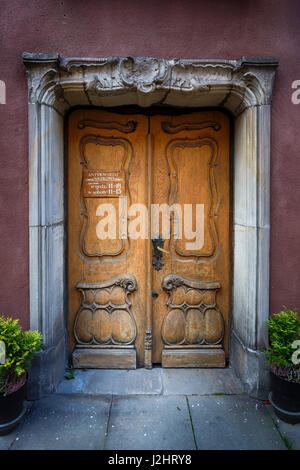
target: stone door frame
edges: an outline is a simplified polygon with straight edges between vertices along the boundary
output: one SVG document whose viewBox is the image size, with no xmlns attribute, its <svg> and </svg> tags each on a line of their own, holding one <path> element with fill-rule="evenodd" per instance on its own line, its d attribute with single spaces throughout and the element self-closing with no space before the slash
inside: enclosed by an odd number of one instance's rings
<svg viewBox="0 0 300 470">
<path fill-rule="evenodd" d="M 29 213 L 30 315 L 30 328 L 41 330 L 44 340 L 44 349 L 36 358 L 30 377 L 30 394 L 33 399 L 54 391 L 63 376 L 66 363 L 67 320 L 66 283 L 64 156 L 64 118 L 69 110 L 76 106 L 113 107 L 123 105 L 138 105 L 142 107 L 161 105 L 189 108 L 214 107 L 226 109 L 233 117 L 234 126 L 233 163 L 233 285 L 230 342 L 230 363 L 242 382 L 246 392 L 252 396 L 265 397 L 268 384 L 268 374 L 262 350 L 269 344 L 265 321 L 269 315 L 270 184 L 270 126 L 272 90 L 278 63 L 278 58 L 245 57 L 239 60 L 171 60 L 151 58 L 113 57 L 100 59 L 82 58 L 63 58 L 56 54 L 23 53 L 28 79 L 29 173 Z"/>
</svg>

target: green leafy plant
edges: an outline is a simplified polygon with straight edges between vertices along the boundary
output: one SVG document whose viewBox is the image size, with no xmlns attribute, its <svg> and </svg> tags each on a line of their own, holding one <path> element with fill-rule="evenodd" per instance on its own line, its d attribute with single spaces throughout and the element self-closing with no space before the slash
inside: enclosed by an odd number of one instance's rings
<svg viewBox="0 0 300 470">
<path fill-rule="evenodd" d="M 284 306 L 284 310 L 278 313 L 274 314 L 266 321 L 269 331 L 270 344 L 265 353 L 267 360 L 271 367 L 271 370 L 277 375 L 285 377 L 290 380 L 300 382 L 300 368 L 292 362 L 292 357 L 294 352 L 293 343 L 300 338 L 300 321 L 297 312 L 293 309 L 289 310 Z"/>
<path fill-rule="evenodd" d="M 70 365 L 66 367 L 66 374 L 64 375 L 65 379 L 70 380 L 75 378 L 75 376 L 74 369 L 72 365 Z"/>
<path fill-rule="evenodd" d="M 0 319 L 0 340 L 4 341 L 6 350 L 5 357 L 5 363 L 0 365 L 0 394 L 6 395 L 12 393 L 20 388 L 26 382 L 26 373 L 30 366 L 35 353 L 40 350 L 42 343 L 42 335 L 37 331 L 23 331 L 19 324 L 19 320 L 13 320 L 12 318 L 1 316 Z"/>
</svg>

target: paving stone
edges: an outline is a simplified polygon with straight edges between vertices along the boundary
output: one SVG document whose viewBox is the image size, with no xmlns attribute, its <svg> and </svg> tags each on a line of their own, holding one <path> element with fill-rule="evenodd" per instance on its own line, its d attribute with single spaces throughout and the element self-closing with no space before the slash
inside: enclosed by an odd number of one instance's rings
<svg viewBox="0 0 300 470">
<path fill-rule="evenodd" d="M 105 440 L 105 436 L 111 401 L 110 397 L 98 397 L 71 395 L 59 395 L 55 394 L 33 403 L 30 413 L 13 443 L 11 448 L 14 450 L 90 450 L 103 449 Z"/>
<path fill-rule="evenodd" d="M 200 397 L 188 397 L 188 399 L 198 450 L 285 450 L 286 448 L 265 406 L 261 402 L 242 395 L 238 396 Z"/>
<path fill-rule="evenodd" d="M 210 395 L 215 393 L 234 394 L 239 394 L 243 392 L 242 386 L 230 367 L 225 369 L 162 369 L 162 375 L 164 394 L 169 395 L 185 394 L 186 395 Z"/>
<path fill-rule="evenodd" d="M 300 450 L 300 423 L 294 424 L 290 424 L 283 421 L 277 417 L 271 405 L 267 405 L 266 407 L 277 426 L 281 434 L 286 440 L 286 445 L 290 444 L 293 450 Z"/>
<path fill-rule="evenodd" d="M 134 396 L 129 397 L 113 397 L 113 400 L 106 444 L 106 449 L 113 450 L 138 450 L 142 449 L 159 450 L 190 450 L 195 449 L 195 444 L 186 398 L 182 396 L 173 397 L 157 396 Z"/>
<path fill-rule="evenodd" d="M 11 446 L 14 440 L 17 436 L 17 431 L 14 431 L 9 434 L 4 436 L 0 436 L 0 450 L 8 450 Z"/>
<path fill-rule="evenodd" d="M 24 416 L 20 422 L 19 423 L 17 427 L 8 434 L 0 436 L 0 450 L 9 450 L 16 439 L 18 440 L 21 429 L 29 414 L 32 404 L 32 402 L 27 402 L 25 401 L 24 405 L 26 408 L 26 412 Z"/>
<path fill-rule="evenodd" d="M 57 393 L 81 393 L 95 395 L 107 394 L 122 395 L 128 395 L 149 394 L 154 395 L 162 393 L 161 368 L 155 368 L 148 370 L 144 368 L 134 370 L 75 370 L 75 379 L 69 380 L 64 379 L 58 388 Z"/>
<path fill-rule="evenodd" d="M 32 403 L 27 402 L 28 410 L 18 428 L 7 436 L 0 437 L 0 450 L 13 449 L 85 450 L 98 449 L 121 450 L 125 449 L 132 450 L 146 449 L 157 450 L 191 450 L 196 448 L 206 450 L 233 450 L 287 449 L 279 433 L 284 436 L 294 449 L 300 450 L 300 424 L 290 425 L 278 419 L 270 407 L 241 393 L 241 386 L 231 369 L 169 369 L 153 368 L 152 370 L 140 369 L 135 371 L 117 370 L 75 370 L 76 379 L 62 382 L 57 393 Z"/>
<path fill-rule="evenodd" d="M 104 382 L 101 375 L 103 371 L 87 370 L 75 370 L 74 372 L 75 378 L 68 380 L 64 378 L 59 385 L 57 389 L 57 393 L 62 394 L 89 394 L 89 389 L 88 391 L 87 383 L 93 378 L 94 374 L 99 372 L 99 388 L 101 387 L 102 394 L 111 394 L 111 384 L 106 381 Z"/>
<path fill-rule="evenodd" d="M 75 370 L 75 379 L 69 380 L 64 379 L 57 389 L 58 393 L 72 393 L 97 394 L 132 395 L 146 394 L 185 395 L 207 395 L 216 393 L 235 394 L 239 394 L 243 392 L 241 385 L 231 368 L 221 369 L 170 369 L 154 368 L 151 370 L 141 368 L 136 370 Z"/>
</svg>

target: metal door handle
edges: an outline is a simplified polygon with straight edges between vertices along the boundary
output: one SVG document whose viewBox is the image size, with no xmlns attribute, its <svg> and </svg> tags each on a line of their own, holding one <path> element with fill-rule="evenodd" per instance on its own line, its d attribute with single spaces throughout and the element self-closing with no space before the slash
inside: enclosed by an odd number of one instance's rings
<svg viewBox="0 0 300 470">
<path fill-rule="evenodd" d="M 157 271 L 161 270 L 164 265 L 162 261 L 163 252 L 167 251 L 163 249 L 164 240 L 160 234 L 158 237 L 156 237 L 152 238 L 153 248 L 153 257 L 152 264 Z"/>
<path fill-rule="evenodd" d="M 170 254 L 170 252 L 158 246 L 157 249 L 162 252 L 168 254 Z"/>
</svg>

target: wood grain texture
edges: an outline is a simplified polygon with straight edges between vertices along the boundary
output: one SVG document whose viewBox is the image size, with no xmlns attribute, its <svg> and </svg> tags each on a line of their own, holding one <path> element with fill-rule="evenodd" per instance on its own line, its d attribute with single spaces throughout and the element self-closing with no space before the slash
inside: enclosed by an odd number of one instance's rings
<svg viewBox="0 0 300 470">
<path fill-rule="evenodd" d="M 188 368 L 192 367 L 197 368 L 224 368 L 226 364 L 225 359 L 225 355 L 224 350 L 218 349 L 198 349 L 186 349 L 185 350 L 179 349 L 164 349 L 162 353 L 162 366 L 172 368 Z"/>
<path fill-rule="evenodd" d="M 223 367 L 228 353 L 228 330 L 231 296 L 231 250 L 229 120 L 225 114 L 217 111 L 196 112 L 180 115 L 165 115 L 119 114 L 103 110 L 76 110 L 69 116 L 68 145 L 68 245 L 69 351 L 78 367 L 89 363 L 89 367 L 133 367 L 135 352 L 137 364 L 150 368 L 154 362 L 169 367 Z M 83 192 L 84 173 L 90 170 L 122 174 L 122 194 L 127 196 L 127 210 L 131 204 L 144 204 L 148 209 L 148 238 L 119 237 L 119 197 L 108 195 L 107 180 L 101 197 L 95 193 L 89 198 L 86 187 Z M 109 203 L 115 208 L 117 219 L 115 239 L 98 239 L 99 224 L 107 215 L 98 209 L 100 204 Z M 196 204 L 203 206 L 203 240 L 195 249 L 191 244 L 191 235 L 185 229 L 187 204 L 191 210 L 192 220 L 189 232 L 201 233 L 197 225 Z M 121 276 L 133 276 L 138 286 L 130 294 L 117 285 L 103 286 Z M 166 219 L 155 225 L 151 216 L 152 204 L 173 206 Z M 180 280 L 173 289 L 166 288 L 170 275 Z M 161 235 L 165 240 L 154 249 L 151 238 Z M 178 238 L 178 215 L 182 214 L 182 238 Z M 84 290 L 83 300 L 78 285 L 91 285 Z M 128 223 L 139 213 L 128 215 Z M 133 347 L 130 353 L 125 351 L 129 344 Z M 91 354 L 90 364 L 88 360 L 89 349 Z M 171 231 L 168 237 L 168 223 Z"/>
<path fill-rule="evenodd" d="M 192 208 L 192 231 L 196 230 L 196 204 L 204 204 L 204 235 L 203 246 L 194 250 L 187 248 L 188 239 L 183 232 L 181 240 L 174 237 L 176 217 L 171 211 L 170 219 L 171 229 L 170 240 L 165 240 L 164 247 L 168 253 L 163 253 L 162 261 L 164 265 L 160 271 L 153 270 L 152 275 L 153 288 L 159 295 L 153 302 L 153 362 L 161 363 L 163 346 L 169 343 L 185 344 L 188 348 L 190 343 L 200 346 L 203 342 L 210 343 L 221 341 L 228 357 L 228 328 L 231 298 L 230 193 L 229 122 L 228 117 L 221 112 L 209 111 L 176 116 L 152 116 L 151 121 L 151 132 L 153 140 L 153 175 L 152 202 L 158 204 L 177 204 L 184 215 L 184 204 L 190 204 Z M 174 308 L 168 307 L 168 293 L 163 288 L 163 280 L 171 274 L 199 283 L 219 283 L 217 305 L 209 309 L 210 302 L 209 297 L 216 294 L 209 290 L 206 292 L 185 286 L 172 291 Z M 191 353 L 187 352 L 189 359 L 184 360 L 184 351 L 177 357 L 182 359 L 182 367 L 187 367 L 190 359 L 192 364 L 201 363 L 205 367 L 203 351 L 198 362 L 191 359 Z M 207 305 L 207 309 L 195 308 L 203 295 L 207 297 L 202 301 Z M 162 361 L 164 365 L 172 366 L 169 360 Z M 218 360 L 218 364 L 224 364 L 224 359 Z M 210 358 L 208 364 L 214 364 Z M 182 305 L 188 307 L 183 310 Z"/>
<path fill-rule="evenodd" d="M 136 369 L 136 353 L 134 349 L 99 349 L 87 348 L 85 349 L 75 349 L 73 356 L 73 364 L 75 368 L 79 368 L 120 369 Z"/>
<path fill-rule="evenodd" d="M 107 351 L 107 341 L 125 344 L 134 340 L 134 350 L 140 363 L 144 360 L 145 312 L 146 305 L 145 290 L 145 264 L 140 262 L 146 258 L 146 240 L 125 238 L 119 239 L 119 197 L 83 197 L 83 170 L 123 171 L 125 175 L 125 191 L 127 198 L 127 205 L 138 203 L 146 205 L 146 140 L 148 121 L 145 116 L 137 115 L 129 117 L 105 111 L 83 109 L 74 111 L 69 117 L 68 132 L 68 279 L 69 329 L 69 353 L 71 354 L 79 341 L 97 343 L 98 348 L 105 346 L 105 367 L 115 367 L 115 360 L 122 367 L 126 367 L 128 362 L 116 360 L 116 353 L 112 348 L 111 357 Z M 134 276 L 137 283 L 137 289 L 130 293 L 130 309 L 133 319 L 128 315 L 129 310 L 117 308 L 118 304 L 124 300 L 124 291 L 116 286 L 97 290 L 93 305 L 87 298 L 84 307 L 77 285 L 104 283 L 117 278 L 123 275 Z M 117 219 L 115 239 L 99 239 L 97 232 L 98 223 L 108 214 L 99 212 L 99 204 L 111 204 L 115 208 Z M 109 299 L 113 307 L 111 311 L 104 306 Z M 84 292 L 91 297 L 93 291 L 92 286 Z M 96 366 L 94 349 L 92 363 Z M 77 340 L 74 333 L 77 331 Z"/>
</svg>

